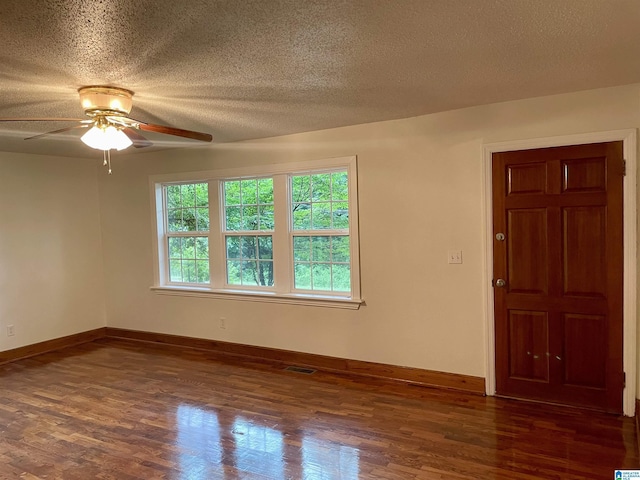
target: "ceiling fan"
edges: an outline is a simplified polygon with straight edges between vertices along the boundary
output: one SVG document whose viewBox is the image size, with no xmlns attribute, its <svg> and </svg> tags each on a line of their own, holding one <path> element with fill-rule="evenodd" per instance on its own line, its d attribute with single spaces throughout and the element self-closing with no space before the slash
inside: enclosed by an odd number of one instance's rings
<svg viewBox="0 0 640 480">
<path fill-rule="evenodd" d="M 48 135 L 57 134 L 76 129 L 89 129 L 81 138 L 82 142 L 92 148 L 103 151 L 104 165 L 108 165 L 108 173 L 111 174 L 110 151 L 114 149 L 119 151 L 129 147 L 142 148 L 151 146 L 152 142 L 139 133 L 138 130 L 177 136 L 205 142 L 211 142 L 213 138 L 210 134 L 143 122 L 128 117 L 132 107 L 132 99 L 134 92 L 122 88 L 107 86 L 87 86 L 78 89 L 81 104 L 88 119 L 70 118 L 0 118 L 0 122 L 36 122 L 40 121 L 57 122 L 78 122 L 78 124 L 25 138 L 25 140 L 32 140 Z"/>
</svg>

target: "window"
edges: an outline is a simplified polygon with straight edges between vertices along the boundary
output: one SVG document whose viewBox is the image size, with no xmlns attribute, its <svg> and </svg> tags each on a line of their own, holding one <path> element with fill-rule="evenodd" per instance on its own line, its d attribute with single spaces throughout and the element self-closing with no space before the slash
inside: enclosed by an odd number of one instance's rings
<svg viewBox="0 0 640 480">
<path fill-rule="evenodd" d="M 155 245 L 158 257 L 154 290 L 160 293 L 221 297 L 234 296 L 244 299 L 357 308 L 360 303 L 358 254 L 356 161 L 354 157 L 321 161 L 225 171 L 151 177 L 156 213 L 157 241 Z"/>
<path fill-rule="evenodd" d="M 350 292 L 350 251 L 349 228 L 348 177 L 347 171 L 338 172 L 297 175 L 291 176 L 291 197 L 294 280 L 295 289 L 317 291 Z"/>
<path fill-rule="evenodd" d="M 224 191 L 224 224 L 225 236 L 227 285 L 274 286 L 273 259 L 274 201 L 272 177 L 262 179 L 236 180 L 222 182 Z"/>
<path fill-rule="evenodd" d="M 168 277 L 170 282 L 198 284 L 205 284 L 210 282 L 209 269 L 209 242 L 208 238 L 209 226 L 208 183 L 192 183 L 179 185 L 169 185 L 164 190 L 164 198 L 166 206 L 166 236 L 168 256 Z"/>
</svg>

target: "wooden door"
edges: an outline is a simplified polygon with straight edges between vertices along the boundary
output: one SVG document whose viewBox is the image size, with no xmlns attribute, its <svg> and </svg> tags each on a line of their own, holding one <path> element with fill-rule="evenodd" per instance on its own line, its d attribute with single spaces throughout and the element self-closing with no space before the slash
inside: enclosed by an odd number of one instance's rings
<svg viewBox="0 0 640 480">
<path fill-rule="evenodd" d="M 604 143 L 499 153 L 493 155 L 494 296 L 495 300 L 496 391 L 498 395 L 589 407 L 618 413 L 622 412 L 622 392 L 624 385 L 622 352 L 623 332 L 622 300 L 623 296 L 623 174 L 622 142 Z"/>
</svg>

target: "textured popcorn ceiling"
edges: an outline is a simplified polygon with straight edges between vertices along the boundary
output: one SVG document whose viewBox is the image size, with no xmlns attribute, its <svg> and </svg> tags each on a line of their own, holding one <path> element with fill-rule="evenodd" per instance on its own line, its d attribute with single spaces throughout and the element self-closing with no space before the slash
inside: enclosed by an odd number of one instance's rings
<svg viewBox="0 0 640 480">
<path fill-rule="evenodd" d="M 640 82 L 640 0 L 183 0 L 0 0 L 0 117 L 83 116 L 76 90 L 83 85 L 100 84 L 119 86 L 135 91 L 133 118 L 211 133 L 218 142 L 257 138 L 412 116 L 508 100 Z M 0 124 L 0 150 L 85 156 L 97 153 L 79 143 L 79 131 L 48 139 L 22 141 L 24 136 L 67 126 L 59 123 Z M 192 146 L 192 141 L 148 133 L 158 147 Z"/>
</svg>

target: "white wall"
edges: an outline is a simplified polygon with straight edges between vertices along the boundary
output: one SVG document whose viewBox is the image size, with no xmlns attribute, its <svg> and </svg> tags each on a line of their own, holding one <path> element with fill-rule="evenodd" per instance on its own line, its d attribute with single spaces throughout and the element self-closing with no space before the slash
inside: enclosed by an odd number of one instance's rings
<svg viewBox="0 0 640 480">
<path fill-rule="evenodd" d="M 88 160 L 0 152 L 0 351 L 14 348 L 93 329 L 106 326 L 103 289 L 104 283 L 98 193 L 95 162 Z M 15 337 L 6 337 L 6 325 L 14 325 Z"/>
<path fill-rule="evenodd" d="M 102 175 L 99 179 L 104 243 L 108 326 L 191 336 L 479 376 L 485 376 L 485 338 L 483 291 L 483 248 L 482 147 L 484 143 L 639 127 L 640 123 L 639 85 L 621 87 L 497 104 L 413 118 L 327 130 L 256 141 L 212 146 L 207 149 L 179 150 L 116 157 L 113 176 Z M 160 173 L 193 171 L 315 159 L 357 154 L 359 169 L 362 293 L 367 305 L 357 311 L 224 300 L 162 296 L 149 291 L 153 278 L 152 240 L 148 176 Z M 463 250 L 463 265 L 447 265 L 446 255 L 451 248 Z M 227 317 L 227 330 L 218 329 L 218 317 Z"/>
</svg>

